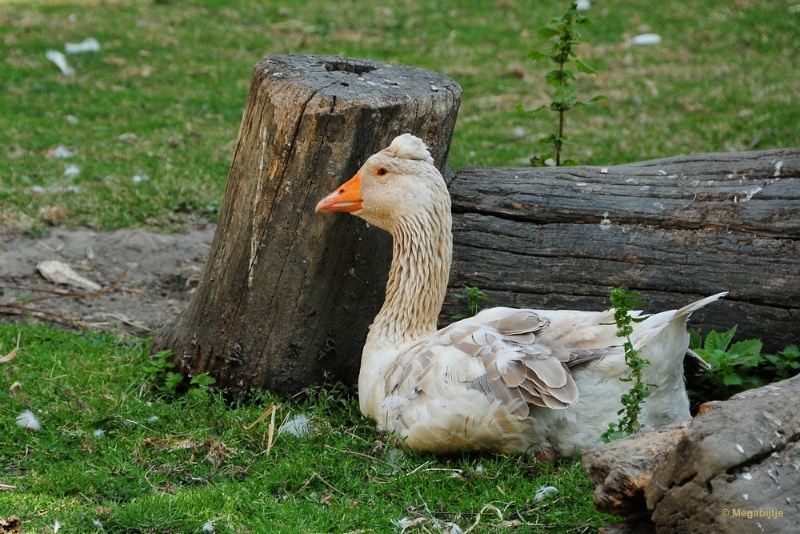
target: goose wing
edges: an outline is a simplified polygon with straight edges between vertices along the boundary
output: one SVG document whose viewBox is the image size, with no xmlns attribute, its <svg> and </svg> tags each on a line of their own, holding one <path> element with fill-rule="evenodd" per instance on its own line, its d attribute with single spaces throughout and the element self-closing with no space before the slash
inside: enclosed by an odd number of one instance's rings
<svg viewBox="0 0 800 534">
<path fill-rule="evenodd" d="M 602 323 L 609 323 L 606 312 L 574 312 L 570 315 L 556 312 L 541 312 L 527 309 L 493 308 L 468 319 L 457 322 L 414 344 L 405 351 L 387 374 L 385 384 L 387 399 L 404 403 L 403 410 L 422 410 L 425 404 L 447 402 L 469 390 L 476 390 L 486 396 L 491 403 L 498 401 L 519 419 L 527 418 L 530 405 L 559 409 L 565 408 L 578 400 L 578 389 L 569 368 L 574 365 L 601 357 L 609 352 L 608 346 L 615 343 L 613 328 Z"/>
</svg>

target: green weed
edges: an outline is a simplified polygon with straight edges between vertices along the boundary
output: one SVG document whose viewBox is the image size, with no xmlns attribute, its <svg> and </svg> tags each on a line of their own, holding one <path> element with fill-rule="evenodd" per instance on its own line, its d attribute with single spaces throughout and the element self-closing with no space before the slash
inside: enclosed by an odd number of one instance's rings
<svg viewBox="0 0 800 534">
<path fill-rule="evenodd" d="M 621 397 L 623 408 L 616 413 L 621 416 L 619 423 L 610 423 L 608 430 L 601 435 L 601 440 L 607 443 L 616 439 L 631 435 L 645 426 L 637 420 L 646 399 L 651 393 L 649 388 L 656 388 L 657 384 L 647 384 L 642 382 L 642 370 L 650 365 L 649 361 L 639 357 L 638 352 L 633 346 L 630 336 L 633 332 L 632 323 L 644 321 L 644 318 L 632 317 L 629 312 L 644 305 L 644 302 L 639 300 L 639 293 L 629 291 L 625 285 L 612 289 L 610 296 L 611 306 L 614 311 L 614 320 L 618 329 L 617 336 L 625 339 L 623 345 L 625 353 L 625 361 L 630 369 L 629 375 L 619 380 L 633 383 L 631 389 Z"/>
<path fill-rule="evenodd" d="M 732 343 L 736 330 L 735 325 L 732 329 L 721 333 L 714 331 L 709 332 L 704 342 L 698 332 L 690 330 L 690 348 L 710 365 L 710 369 L 697 376 L 687 378 L 687 389 L 694 411 L 701 403 L 713 400 L 726 400 L 737 393 L 789 378 L 800 372 L 800 349 L 792 344 L 776 354 L 761 354 L 762 342 L 756 339 L 745 340 Z"/>
<path fill-rule="evenodd" d="M 469 310 L 469 314 L 456 314 L 452 316 L 453 319 L 458 320 L 476 315 L 480 310 L 483 303 L 492 303 L 496 300 L 488 296 L 479 287 L 464 286 L 464 292 L 453 294 L 456 298 L 464 300 L 466 305 Z"/>
<path fill-rule="evenodd" d="M 549 71 L 545 76 L 545 83 L 555 89 L 552 103 L 548 106 L 543 105 L 529 111 L 536 112 L 546 108 L 558 114 L 558 131 L 544 138 L 539 142 L 553 146 L 553 153 L 534 156 L 529 162 L 534 166 L 545 166 L 547 160 L 554 159 L 556 167 L 562 165 L 562 148 L 567 139 L 564 133 L 565 113 L 577 106 L 593 105 L 606 97 L 599 95 L 585 101 L 578 100 L 578 89 L 572 82 L 576 80 L 574 73 L 564 67 L 573 60 L 577 71 L 587 74 L 597 74 L 594 69 L 577 58 L 576 49 L 582 39 L 575 25 L 585 25 L 590 23 L 589 19 L 578 11 L 577 4 L 573 2 L 570 7 L 562 16 L 551 19 L 550 24 L 538 30 L 539 35 L 547 39 L 556 38 L 549 52 L 531 51 L 530 57 L 536 61 L 549 60 L 558 66 L 557 70 Z M 568 159 L 563 161 L 563 165 L 579 165 L 578 160 Z"/>
</svg>

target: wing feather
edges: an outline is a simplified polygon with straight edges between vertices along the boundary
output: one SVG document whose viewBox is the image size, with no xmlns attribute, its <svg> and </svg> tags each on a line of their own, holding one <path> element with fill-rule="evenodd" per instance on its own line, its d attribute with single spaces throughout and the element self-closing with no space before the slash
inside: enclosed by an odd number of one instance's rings
<svg viewBox="0 0 800 534">
<path fill-rule="evenodd" d="M 491 402 L 497 402 L 516 418 L 529 417 L 529 405 L 562 410 L 577 400 L 580 393 L 568 367 L 601 357 L 608 352 L 603 344 L 590 346 L 598 341 L 606 341 L 608 327 L 600 323 L 607 313 L 571 315 L 554 313 L 544 316 L 533 310 L 524 309 L 494 308 L 449 326 L 411 346 L 386 376 L 387 395 L 399 395 L 408 398 L 399 415 L 409 424 L 421 417 L 430 417 L 433 405 L 423 406 L 426 402 L 436 404 L 457 398 L 468 390 L 478 390 Z"/>
</svg>

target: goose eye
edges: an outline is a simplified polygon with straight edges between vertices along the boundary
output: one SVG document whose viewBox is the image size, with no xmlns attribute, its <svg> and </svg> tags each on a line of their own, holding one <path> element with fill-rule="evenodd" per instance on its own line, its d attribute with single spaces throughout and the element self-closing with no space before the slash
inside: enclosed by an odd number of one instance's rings
<svg viewBox="0 0 800 534">
<path fill-rule="evenodd" d="M 377 169 L 376 174 L 379 176 L 385 176 L 387 173 L 388 175 L 388 170 L 382 167 Z"/>
</svg>

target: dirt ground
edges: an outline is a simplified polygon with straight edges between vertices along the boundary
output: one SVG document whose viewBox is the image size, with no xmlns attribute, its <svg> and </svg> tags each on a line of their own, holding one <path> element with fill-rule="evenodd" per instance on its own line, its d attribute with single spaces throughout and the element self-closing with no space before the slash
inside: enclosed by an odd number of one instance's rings
<svg viewBox="0 0 800 534">
<path fill-rule="evenodd" d="M 37 239 L 0 235 L 0 321 L 23 320 L 31 315 L 41 320 L 74 328 L 88 328 L 147 336 L 160 327 L 171 322 L 190 300 L 207 257 L 216 226 L 209 225 L 202 229 L 176 235 L 164 235 L 135 230 L 100 232 L 84 229 L 71 230 L 62 228 L 51 229 L 49 237 Z M 44 278 L 36 266 L 47 260 L 55 260 L 68 265 L 81 277 L 100 285 L 100 291 L 54 283 Z"/>
</svg>

